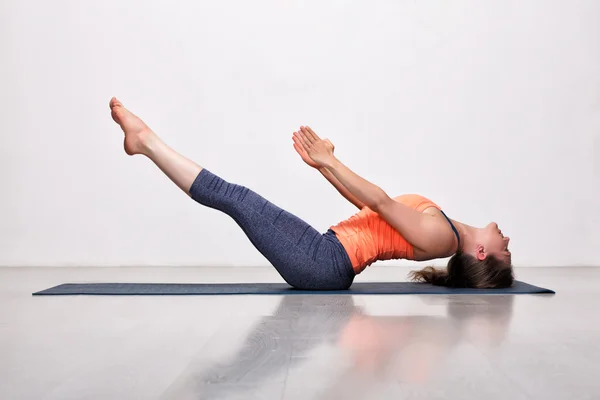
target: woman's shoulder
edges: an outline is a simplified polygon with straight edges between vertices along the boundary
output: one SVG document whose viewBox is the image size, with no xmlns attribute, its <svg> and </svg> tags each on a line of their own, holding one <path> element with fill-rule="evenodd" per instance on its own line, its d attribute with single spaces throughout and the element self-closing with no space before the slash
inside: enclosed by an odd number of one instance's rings
<svg viewBox="0 0 600 400">
<path fill-rule="evenodd" d="M 393 198 L 394 200 L 409 207 L 421 212 L 429 208 L 433 207 L 439 209 L 441 209 L 435 202 L 428 198 L 422 195 L 418 194 L 404 194 Z"/>
</svg>

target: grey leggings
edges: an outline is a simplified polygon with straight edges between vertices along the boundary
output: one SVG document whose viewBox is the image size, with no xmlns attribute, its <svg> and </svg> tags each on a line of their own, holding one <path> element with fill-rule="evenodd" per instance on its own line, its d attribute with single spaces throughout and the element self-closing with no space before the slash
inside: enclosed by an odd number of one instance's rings
<svg viewBox="0 0 600 400">
<path fill-rule="evenodd" d="M 196 201 L 206 206 L 223 212 L 232 217 L 245 233 L 249 240 L 266 259 L 273 265 L 288 284 L 298 289 L 311 290 L 338 290 L 350 288 L 355 275 L 349 257 L 333 231 L 322 234 L 301 219 L 276 206 L 246 187 L 227 182 L 203 168 L 190 188 L 191 197 Z"/>
</svg>

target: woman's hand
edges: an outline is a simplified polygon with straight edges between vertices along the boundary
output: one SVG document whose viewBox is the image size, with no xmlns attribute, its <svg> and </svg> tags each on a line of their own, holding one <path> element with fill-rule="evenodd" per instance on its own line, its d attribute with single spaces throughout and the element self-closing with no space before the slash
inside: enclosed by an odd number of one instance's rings
<svg viewBox="0 0 600 400">
<path fill-rule="evenodd" d="M 328 139 L 321 139 L 308 127 L 301 127 L 299 131 L 294 133 L 294 147 L 307 164 L 315 168 L 327 167 L 336 158 L 333 156 L 334 146 Z M 304 154 L 309 157 L 305 158 Z"/>
<path fill-rule="evenodd" d="M 293 148 L 294 146 L 294 148 L 300 156 L 303 161 L 308 165 L 313 168 L 318 169 L 320 168 L 318 164 L 317 164 L 311 159 L 306 151 L 300 142 L 300 140 L 298 136 L 297 137 L 297 132 L 294 132 L 294 136 L 292 138 L 294 142 Z"/>
</svg>

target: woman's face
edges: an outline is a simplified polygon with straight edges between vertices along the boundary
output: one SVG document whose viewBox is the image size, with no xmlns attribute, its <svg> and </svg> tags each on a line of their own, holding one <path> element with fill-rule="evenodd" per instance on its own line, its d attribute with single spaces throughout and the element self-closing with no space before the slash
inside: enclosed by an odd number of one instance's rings
<svg viewBox="0 0 600 400">
<path fill-rule="evenodd" d="M 508 249 L 510 238 L 504 236 L 496 223 L 492 222 L 483 229 L 482 243 L 485 253 L 493 255 L 499 259 L 511 264 L 511 253 Z"/>
</svg>

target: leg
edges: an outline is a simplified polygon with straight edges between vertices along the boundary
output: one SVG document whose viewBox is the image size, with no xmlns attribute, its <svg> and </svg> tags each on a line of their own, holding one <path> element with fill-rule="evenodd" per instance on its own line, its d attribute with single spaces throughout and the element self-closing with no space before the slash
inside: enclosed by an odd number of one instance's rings
<svg viewBox="0 0 600 400">
<path fill-rule="evenodd" d="M 246 187 L 227 182 L 204 168 L 191 187 L 190 192 L 193 199 L 206 206 L 226 213 L 239 225 L 255 248 L 275 267 L 286 282 L 299 289 L 326 290 L 346 289 L 351 285 L 354 275 L 350 260 L 341 244 L 332 232 L 321 234 L 303 220 L 273 204 Z"/>
<path fill-rule="evenodd" d="M 153 161 L 174 183 L 199 203 L 226 213 L 233 218 L 246 234 L 251 242 L 275 267 L 287 283 L 298 288 L 309 289 L 341 289 L 349 287 L 354 277 L 348 256 L 335 236 L 330 234 L 322 235 L 301 219 L 281 209 L 247 188 L 227 182 L 174 151 L 163 142 L 137 117 L 123 107 L 121 103 L 113 98 L 111 105 L 113 119 L 120 124 L 125 134 L 125 149 L 128 154 L 143 154 Z"/>
<path fill-rule="evenodd" d="M 125 134 L 124 146 L 126 153 L 130 155 L 141 154 L 145 155 L 157 165 L 178 187 L 189 195 L 189 190 L 192 184 L 202 169 L 203 168 L 175 151 L 165 144 L 143 121 L 128 110 L 114 97 L 110 103 L 111 113 L 113 118 L 121 127 Z"/>
</svg>

